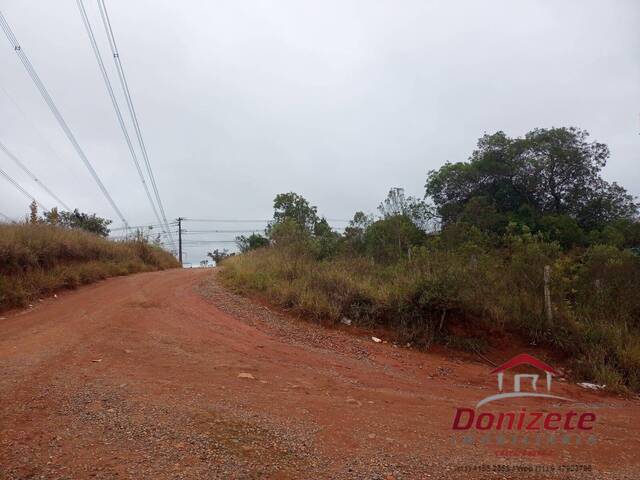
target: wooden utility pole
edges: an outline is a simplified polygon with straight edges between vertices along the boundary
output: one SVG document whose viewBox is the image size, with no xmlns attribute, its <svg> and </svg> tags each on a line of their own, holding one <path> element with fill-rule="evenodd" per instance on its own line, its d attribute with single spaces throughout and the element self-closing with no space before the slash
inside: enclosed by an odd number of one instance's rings
<svg viewBox="0 0 640 480">
<path fill-rule="evenodd" d="M 177 218 L 178 225 L 179 231 L 178 229 L 179 243 L 179 261 L 182 268 L 183 265 L 182 244 L 182 231 L 181 224 L 182 220 L 185 220 L 181 217 Z"/>
<path fill-rule="evenodd" d="M 550 270 L 550 266 L 546 265 L 544 268 L 544 296 L 546 315 L 548 323 L 551 324 L 553 319 L 551 299 L 550 292 L 550 278 L 551 274 Z"/>
</svg>

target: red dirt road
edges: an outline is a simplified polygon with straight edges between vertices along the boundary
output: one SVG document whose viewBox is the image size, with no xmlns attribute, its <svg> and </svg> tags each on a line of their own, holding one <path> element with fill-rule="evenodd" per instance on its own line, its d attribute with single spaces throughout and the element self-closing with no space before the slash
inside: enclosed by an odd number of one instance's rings
<svg viewBox="0 0 640 480">
<path fill-rule="evenodd" d="M 581 445 L 565 444 L 559 431 L 552 445 L 496 445 L 494 440 L 476 433 L 471 440 L 451 430 L 455 407 L 473 408 L 479 399 L 496 393 L 495 379 L 487 365 L 436 353 L 424 353 L 371 340 L 370 336 L 349 327 L 334 330 L 291 319 L 227 292 L 217 284 L 213 270 L 175 270 L 111 279 L 38 303 L 30 310 L 6 313 L 0 321 L 0 479 L 80 479 L 89 478 L 173 479 L 256 478 L 292 479 L 535 478 L 640 478 L 640 401 L 592 392 L 557 381 L 552 393 L 574 399 L 574 403 L 538 399 L 484 408 L 519 410 L 596 412 L 597 419 L 590 444 L 584 435 Z"/>
</svg>

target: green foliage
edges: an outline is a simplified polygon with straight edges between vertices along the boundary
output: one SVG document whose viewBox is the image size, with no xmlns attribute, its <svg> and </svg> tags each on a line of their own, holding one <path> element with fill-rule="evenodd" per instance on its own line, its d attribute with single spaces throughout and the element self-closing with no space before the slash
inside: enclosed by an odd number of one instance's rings
<svg viewBox="0 0 640 480">
<path fill-rule="evenodd" d="M 365 233 L 374 221 L 373 215 L 367 215 L 360 211 L 355 213 L 353 218 L 345 229 L 340 247 L 342 252 L 347 255 L 352 254 L 363 254 L 365 246 Z"/>
<path fill-rule="evenodd" d="M 502 132 L 482 137 L 468 162 L 448 163 L 427 175 L 426 194 L 434 203 L 436 212 L 427 202 L 406 195 L 402 188 L 392 188 L 378 208 L 377 218 L 358 211 L 340 236 L 305 198 L 293 192 L 277 195 L 274 201 L 274 220 L 266 231 L 271 247 L 254 249 L 248 239 L 243 239 L 242 254 L 226 262 L 222 275 L 228 283 L 239 289 L 259 292 L 274 302 L 318 320 L 336 322 L 345 316 L 362 325 L 391 327 L 400 339 L 427 346 L 436 341 L 475 351 L 484 350 L 496 332 L 508 332 L 563 353 L 576 377 L 607 384 L 610 388 L 640 390 L 640 252 L 640 229 L 635 201 L 621 186 L 602 180 L 600 173 L 610 153 L 605 145 L 587 141 L 588 133 L 574 128 L 536 129 L 519 138 L 510 138 Z M 546 311 L 544 270 L 548 265 L 550 274 L 551 317 Z M 441 223 L 440 231 L 433 229 L 436 213 Z"/>
<path fill-rule="evenodd" d="M 495 206 L 487 197 L 478 196 L 470 199 L 463 208 L 458 220 L 475 227 L 481 231 L 496 234 L 503 232 L 508 221 L 507 216 L 497 211 Z"/>
<path fill-rule="evenodd" d="M 38 223 L 39 222 L 38 213 L 38 205 L 36 201 L 34 199 L 29 206 L 30 213 L 29 214 L 29 223 L 34 224 Z"/>
<path fill-rule="evenodd" d="M 259 234 L 253 233 L 249 236 L 245 236 L 243 235 L 236 237 L 236 243 L 242 254 L 252 250 L 268 246 L 269 244 L 269 239 Z"/>
<path fill-rule="evenodd" d="M 640 303 L 640 258 L 627 251 L 604 245 L 591 247 L 583 253 L 563 253 L 557 242 L 549 242 L 525 230 L 511 234 L 508 248 L 475 248 L 468 242 L 455 246 L 431 243 L 413 248 L 411 256 L 381 263 L 365 256 L 337 256 L 329 260 L 318 260 L 311 255 L 280 247 L 261 249 L 228 260 L 222 273 L 227 283 L 241 290 L 259 292 L 272 301 L 316 320 L 335 322 L 346 316 L 361 325 L 386 327 L 394 330 L 398 341 L 409 341 L 426 346 L 438 341 L 459 348 L 481 351 L 491 342 L 492 332 L 506 331 L 523 336 L 526 341 L 548 346 L 565 355 L 575 377 L 604 383 L 613 388 L 629 388 L 640 390 Z M 551 292 L 553 319 L 551 325 L 545 316 L 543 271 L 546 264 L 551 266 Z"/>
<path fill-rule="evenodd" d="M 365 254 L 381 262 L 391 262 L 408 257 L 412 247 L 419 245 L 424 242 L 426 237 L 425 233 L 416 226 L 407 216 L 401 215 L 394 215 L 377 221 L 370 225 L 364 233 L 364 248 Z"/>
<path fill-rule="evenodd" d="M 445 225 L 463 219 L 468 222 L 478 214 L 477 226 L 494 232 L 503 222 L 495 213 L 517 217 L 523 207 L 533 212 L 535 218 L 549 215 L 570 217 L 584 230 L 602 229 L 608 224 L 619 219 L 633 219 L 638 210 L 633 198 L 619 185 L 602 180 L 600 173 L 610 153 L 605 144 L 587 141 L 588 133 L 574 128 L 534 129 L 521 138 L 509 138 L 502 132 L 482 137 L 468 162 L 448 163 L 439 169 L 428 173 L 425 195 L 432 198 Z"/>
<path fill-rule="evenodd" d="M 484 351 L 495 332 L 511 332 L 530 342 L 547 346 L 565 355 L 575 377 L 603 383 L 615 389 L 640 389 L 640 224 L 632 218 L 636 208 L 626 193 L 600 179 L 599 173 L 609 152 L 604 145 L 586 142 L 586 133 L 571 129 L 536 130 L 520 139 L 511 139 L 502 133 L 482 138 L 469 163 L 448 164 L 428 176 L 427 192 L 433 199 L 443 220 L 440 232 L 429 231 L 433 217 L 427 203 L 405 196 L 403 189 L 391 188 L 376 217 L 357 211 L 342 235 L 337 234 L 306 199 L 294 193 L 276 196 L 274 220 L 267 232 L 271 248 L 252 249 L 226 262 L 222 274 L 227 283 L 241 290 L 260 292 L 273 302 L 317 320 L 337 322 L 344 316 L 362 325 L 387 327 L 396 332 L 398 339 L 429 347 L 434 341 L 473 351 Z M 552 318 L 548 318 L 544 298 L 544 266 L 550 266 Z M 595 204 L 596 212 L 586 212 Z"/>
<path fill-rule="evenodd" d="M 111 220 L 99 217 L 95 214 L 89 214 L 81 212 L 76 209 L 72 212 L 63 211 L 59 213 L 56 207 L 50 211 L 44 213 L 44 221 L 51 225 L 60 226 L 65 228 L 80 229 L 93 233 L 102 237 L 106 237 L 110 234 L 108 226 L 113 222 Z"/>
<path fill-rule="evenodd" d="M 620 219 L 599 230 L 594 230 L 589 233 L 590 244 L 602 244 L 615 246 L 621 248 L 640 249 L 640 222 L 624 219 Z"/>
<path fill-rule="evenodd" d="M 478 248 L 482 250 L 488 247 L 490 243 L 490 237 L 476 226 L 462 221 L 444 226 L 439 236 L 434 238 L 433 242 L 445 249 L 452 249 L 461 248 L 467 246 L 471 248 Z"/>
<path fill-rule="evenodd" d="M 270 238 L 274 245 L 285 247 L 298 246 L 299 248 L 309 250 L 311 246 L 312 233 L 294 219 L 292 218 L 287 218 L 272 225 L 269 232 Z"/>
<path fill-rule="evenodd" d="M 277 195 L 274 200 L 274 220 L 269 226 L 266 233 L 273 244 L 288 249 L 299 254 L 307 254 L 319 259 L 331 257 L 337 253 L 340 247 L 341 236 L 332 230 L 326 219 L 318 216 L 316 207 L 310 205 L 306 199 L 294 192 Z"/>
<path fill-rule="evenodd" d="M 298 194 L 293 192 L 279 194 L 275 197 L 273 206 L 274 208 L 274 225 L 286 222 L 295 222 L 299 227 L 308 232 L 313 232 L 317 222 L 319 221 L 317 214 L 317 207 L 311 206 L 305 198 Z"/>
<path fill-rule="evenodd" d="M 545 215 L 538 220 L 539 229 L 549 240 L 558 242 L 563 248 L 568 249 L 575 246 L 584 245 L 586 238 L 584 232 L 580 227 L 575 219 L 567 215 Z"/>
<path fill-rule="evenodd" d="M 423 230 L 428 230 L 435 215 L 431 207 L 422 200 L 410 196 L 406 196 L 403 188 L 391 188 L 386 199 L 377 207 L 383 219 L 400 216 L 406 217 L 417 227 Z"/>
<path fill-rule="evenodd" d="M 60 214 L 57 207 L 53 207 L 49 212 L 45 212 L 43 215 L 46 222 L 52 225 L 57 226 L 60 224 Z"/>
</svg>

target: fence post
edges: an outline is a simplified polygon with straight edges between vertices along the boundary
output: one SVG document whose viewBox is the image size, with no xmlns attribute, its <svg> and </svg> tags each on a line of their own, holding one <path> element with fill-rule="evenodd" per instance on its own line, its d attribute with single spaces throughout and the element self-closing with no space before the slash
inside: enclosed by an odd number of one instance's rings
<svg viewBox="0 0 640 480">
<path fill-rule="evenodd" d="M 551 273 L 549 265 L 544 265 L 544 294 L 545 308 L 547 320 L 550 325 L 553 319 L 550 291 L 550 279 Z"/>
</svg>

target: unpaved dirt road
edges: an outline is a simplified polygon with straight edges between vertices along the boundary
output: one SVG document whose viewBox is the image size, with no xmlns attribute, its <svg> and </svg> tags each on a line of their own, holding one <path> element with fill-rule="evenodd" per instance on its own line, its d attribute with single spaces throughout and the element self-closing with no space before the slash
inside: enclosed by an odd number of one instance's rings
<svg viewBox="0 0 640 480">
<path fill-rule="evenodd" d="M 0 323 L 0 479 L 46 478 L 220 479 L 447 478 L 640 478 L 639 401 L 584 390 L 566 383 L 554 382 L 554 393 L 574 399 L 572 409 L 596 411 L 595 444 L 564 444 L 559 438 L 551 447 L 513 446 L 522 456 L 510 456 L 507 447 L 463 438 L 451 430 L 455 407 L 473 407 L 478 400 L 497 392 L 489 366 L 450 354 L 421 352 L 372 341 L 369 335 L 350 327 L 334 330 L 291 319 L 221 289 L 212 270 L 176 270 L 111 279 L 38 303 L 31 309 L 6 313 Z M 529 410 L 567 409 L 571 406 L 537 399 L 525 404 Z M 543 465 L 554 471 L 528 473 L 523 470 Z M 565 472 L 566 464 L 592 472 Z"/>
</svg>

